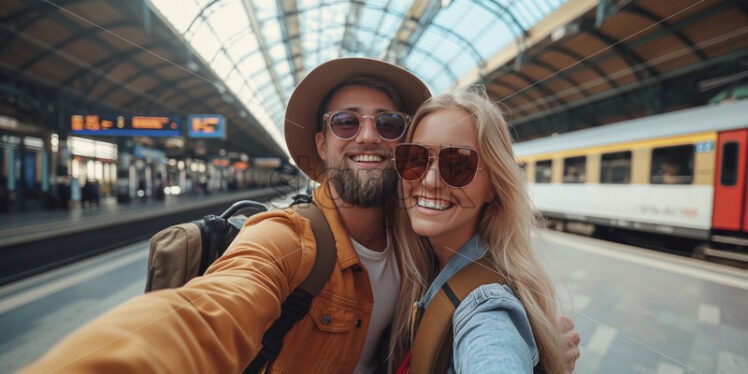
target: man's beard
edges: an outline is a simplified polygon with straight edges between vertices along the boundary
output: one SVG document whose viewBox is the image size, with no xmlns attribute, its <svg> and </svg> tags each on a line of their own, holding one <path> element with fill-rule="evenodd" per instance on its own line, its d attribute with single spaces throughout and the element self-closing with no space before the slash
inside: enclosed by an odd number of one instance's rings
<svg viewBox="0 0 748 374">
<path fill-rule="evenodd" d="M 347 165 L 343 159 L 339 166 L 328 167 L 327 174 L 330 182 L 345 203 L 351 204 L 355 206 L 366 207 L 370 207 L 383 206 L 386 201 L 395 194 L 396 190 L 397 177 L 393 167 L 389 167 L 382 169 L 363 169 L 356 172 Z"/>
</svg>

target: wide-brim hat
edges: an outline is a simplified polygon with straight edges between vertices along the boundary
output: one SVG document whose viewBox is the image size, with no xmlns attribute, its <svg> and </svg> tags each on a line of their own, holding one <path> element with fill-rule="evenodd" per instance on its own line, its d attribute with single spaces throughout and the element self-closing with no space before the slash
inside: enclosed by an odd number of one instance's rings
<svg viewBox="0 0 748 374">
<path fill-rule="evenodd" d="M 378 60 L 365 58 L 340 58 L 323 63 L 308 73 L 297 86 L 290 97 L 285 114 L 284 130 L 287 147 L 296 165 L 310 178 L 320 183 L 324 177 L 325 167 L 317 152 L 315 135 L 318 131 L 319 108 L 324 98 L 332 89 L 349 79 L 361 76 L 377 78 L 391 85 L 398 92 L 403 104 L 403 110 L 408 114 L 413 115 L 420 105 L 432 95 L 421 80 L 408 71 L 398 66 Z"/>
</svg>

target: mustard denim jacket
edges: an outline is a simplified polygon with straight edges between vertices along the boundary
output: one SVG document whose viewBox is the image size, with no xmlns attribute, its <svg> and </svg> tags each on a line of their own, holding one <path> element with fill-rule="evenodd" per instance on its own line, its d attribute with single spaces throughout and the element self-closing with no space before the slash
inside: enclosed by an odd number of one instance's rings
<svg viewBox="0 0 748 374">
<path fill-rule="evenodd" d="M 212 265 L 204 276 L 193 279 L 181 288 L 158 291 L 136 297 L 122 304 L 71 334 L 38 360 L 21 371 L 27 373 L 155 373 L 241 373 L 260 349 L 263 334 L 279 316 L 281 304 L 310 272 L 315 258 L 314 238 L 309 222 L 291 210 L 264 213 L 251 217 L 225 254 Z M 313 192 L 313 198 L 329 222 L 337 246 L 337 262 L 329 281 L 313 302 L 309 313 L 293 327 L 286 337 L 280 355 L 271 367 L 271 373 L 350 373 L 355 368 L 362 350 L 373 306 L 373 298 L 366 270 L 361 265 L 330 196 L 328 184 L 324 183 Z"/>
</svg>

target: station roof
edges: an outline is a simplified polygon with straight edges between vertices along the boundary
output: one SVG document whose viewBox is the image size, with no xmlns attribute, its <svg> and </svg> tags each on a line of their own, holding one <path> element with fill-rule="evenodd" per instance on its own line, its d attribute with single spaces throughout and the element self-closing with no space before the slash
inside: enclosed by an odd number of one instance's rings
<svg viewBox="0 0 748 374">
<path fill-rule="evenodd" d="M 285 152 L 271 135 L 224 84 L 211 68 L 190 49 L 169 24 L 150 12 L 147 2 L 132 1 L 70 0 L 37 1 L 3 0 L 0 9 L 0 71 L 4 81 L 0 89 L 17 94 L 21 91 L 33 105 L 29 105 L 29 111 L 65 114 L 66 118 L 57 127 L 58 131 L 71 128 L 68 115 L 94 113 L 155 115 L 222 114 L 227 122 L 227 139 L 223 142 L 195 140 L 191 148 L 199 154 L 217 155 L 220 150 L 243 152 L 249 156 L 270 157 L 285 157 Z M 17 100 L 13 106 L 22 106 Z"/>
<path fill-rule="evenodd" d="M 435 94 L 453 87 L 479 83 L 486 86 L 492 98 L 502 103 L 520 140 L 638 117 L 707 102 L 675 95 L 669 100 L 654 98 L 633 102 L 605 103 L 609 109 L 603 110 L 590 104 L 627 92 L 644 98 L 640 91 L 669 79 L 698 70 L 718 66 L 720 62 L 746 55 L 746 2 L 731 0 L 695 0 L 672 2 L 653 0 L 460 0 L 450 1 L 428 0 L 288 0 L 270 1 L 248 0 L 152 0 L 153 5 L 163 14 L 261 121 L 269 127 L 272 122 L 281 130 L 284 108 L 290 92 L 306 71 L 327 60 L 343 56 L 362 56 L 383 59 L 405 67 L 421 78 Z M 597 112 L 594 117 L 583 112 L 559 121 L 553 114 L 568 113 L 586 105 L 585 111 Z"/>
<path fill-rule="evenodd" d="M 712 68 L 725 61 L 740 61 L 748 53 L 747 8 L 743 0 L 693 0 L 676 2 L 653 0 L 326 0 L 153 0 L 112 2 L 100 0 L 4 0 L 0 15 L 0 68 L 42 81 L 60 90 L 119 109 L 142 112 L 221 113 L 235 126 L 229 126 L 228 142 L 263 155 L 283 153 L 282 127 L 285 105 L 293 88 L 306 72 L 322 62 L 341 56 L 360 56 L 383 59 L 405 67 L 424 80 L 433 93 L 477 83 L 485 84 L 492 98 L 504 105 L 520 140 L 647 115 L 633 103 L 612 104 L 607 117 L 589 104 L 631 91 L 647 105 L 655 101 L 637 91 L 696 70 Z M 559 113 L 569 113 L 586 105 L 595 115 L 581 113 L 577 121 L 558 121 Z M 658 110 L 664 112 L 682 104 L 673 99 Z M 715 80 L 737 80 L 729 70 Z"/>
<path fill-rule="evenodd" d="M 306 72 L 325 61 L 343 56 L 359 56 L 384 59 L 409 69 L 421 78 L 433 92 L 444 91 L 456 83 L 459 78 L 482 63 L 561 5 L 565 0 L 436 1 L 432 0 L 297 0 L 264 1 L 254 0 L 151 0 L 153 4 L 174 26 L 258 118 L 281 129 L 285 105 L 293 89 Z"/>
<path fill-rule="evenodd" d="M 549 17 L 537 23 L 521 38 L 487 60 L 485 65 L 462 77 L 458 85 L 463 86 L 482 81 L 492 98 L 502 103 L 511 120 L 515 135 L 519 141 L 705 104 L 723 89 L 735 90 L 748 79 L 744 61 L 748 54 L 748 6 L 745 1 L 717 0 L 664 1 L 656 0 L 573 0 L 566 3 Z"/>
</svg>

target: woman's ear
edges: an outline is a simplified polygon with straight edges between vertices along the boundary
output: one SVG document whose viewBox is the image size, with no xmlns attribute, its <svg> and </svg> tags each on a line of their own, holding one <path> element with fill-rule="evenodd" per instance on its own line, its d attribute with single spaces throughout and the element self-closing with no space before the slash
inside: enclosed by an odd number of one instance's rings
<svg viewBox="0 0 748 374">
<path fill-rule="evenodd" d="M 326 144 L 325 140 L 324 131 L 319 131 L 321 132 L 316 133 L 315 138 L 316 145 L 318 154 L 321 160 L 326 161 Z"/>
</svg>

